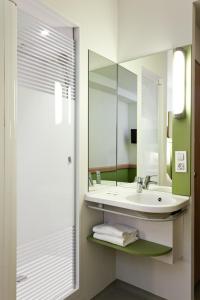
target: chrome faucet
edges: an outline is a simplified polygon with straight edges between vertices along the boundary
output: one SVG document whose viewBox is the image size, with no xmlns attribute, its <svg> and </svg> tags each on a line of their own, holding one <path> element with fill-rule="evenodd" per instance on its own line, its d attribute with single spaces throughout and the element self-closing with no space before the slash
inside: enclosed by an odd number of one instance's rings
<svg viewBox="0 0 200 300">
<path fill-rule="evenodd" d="M 142 177 L 138 177 L 136 178 L 137 186 L 137 193 L 142 193 L 143 187 L 143 178 Z"/>
<path fill-rule="evenodd" d="M 152 184 L 158 184 L 158 182 L 154 181 L 151 180 L 152 177 L 157 177 L 157 175 L 153 175 L 149 176 L 151 175 L 147 175 L 144 180 L 143 187 L 144 189 L 148 189 L 149 185 Z"/>
</svg>

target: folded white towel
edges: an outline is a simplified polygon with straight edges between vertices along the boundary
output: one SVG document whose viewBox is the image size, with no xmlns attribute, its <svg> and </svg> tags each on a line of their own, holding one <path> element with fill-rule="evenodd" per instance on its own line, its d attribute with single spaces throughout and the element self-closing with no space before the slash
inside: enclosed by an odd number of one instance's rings
<svg viewBox="0 0 200 300">
<path fill-rule="evenodd" d="M 125 239 L 121 237 L 117 237 L 104 234 L 94 233 L 93 236 L 96 240 L 97 239 L 111 243 L 124 247 L 125 247 L 130 244 L 134 242 L 139 239 L 137 237 L 133 237 Z"/>
<path fill-rule="evenodd" d="M 121 238 L 136 237 L 138 234 L 138 230 L 132 227 L 126 225 L 120 224 L 113 224 L 115 225 L 107 224 L 101 224 L 93 227 L 93 232 L 101 234 L 104 234 L 112 236 Z"/>
</svg>

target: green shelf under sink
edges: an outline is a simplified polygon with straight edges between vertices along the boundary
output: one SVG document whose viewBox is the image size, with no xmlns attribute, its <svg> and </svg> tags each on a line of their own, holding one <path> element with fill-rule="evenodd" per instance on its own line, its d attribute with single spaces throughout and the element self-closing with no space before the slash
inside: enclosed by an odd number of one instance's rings
<svg viewBox="0 0 200 300">
<path fill-rule="evenodd" d="M 161 256 L 170 253 L 172 250 L 172 248 L 167 246 L 152 242 L 140 239 L 133 243 L 125 247 L 123 247 L 107 242 L 96 239 L 91 235 L 86 238 L 90 241 L 100 245 L 114 249 L 131 255 L 140 256 L 148 256 L 152 257 Z"/>
</svg>

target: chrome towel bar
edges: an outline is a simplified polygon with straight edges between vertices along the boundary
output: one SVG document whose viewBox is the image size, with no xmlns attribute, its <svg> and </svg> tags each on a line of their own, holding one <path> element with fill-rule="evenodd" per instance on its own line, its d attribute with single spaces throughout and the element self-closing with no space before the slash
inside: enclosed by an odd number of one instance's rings
<svg viewBox="0 0 200 300">
<path fill-rule="evenodd" d="M 148 217 L 148 213 L 140 215 L 138 212 L 134 211 L 133 210 L 133 214 L 129 214 L 124 212 L 121 212 L 116 210 L 105 208 L 103 204 L 98 204 L 98 206 L 92 205 L 87 205 L 88 208 L 95 210 L 113 214 L 129 217 L 141 220 L 149 221 L 154 222 L 169 222 L 173 221 L 179 217 L 185 214 L 186 210 L 187 209 L 184 209 L 180 210 L 173 214 L 169 214 L 163 218 L 160 218 L 156 216 L 154 217 L 152 217 L 152 213 L 151 215 L 150 213 Z"/>
</svg>

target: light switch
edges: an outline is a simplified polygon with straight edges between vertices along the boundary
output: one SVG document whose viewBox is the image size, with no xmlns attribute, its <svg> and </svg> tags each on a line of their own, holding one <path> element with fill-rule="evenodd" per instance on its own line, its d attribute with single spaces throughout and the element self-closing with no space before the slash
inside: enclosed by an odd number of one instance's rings
<svg viewBox="0 0 200 300">
<path fill-rule="evenodd" d="M 177 155 L 177 159 L 180 161 L 184 161 L 184 153 L 180 152 L 178 152 Z"/>
<path fill-rule="evenodd" d="M 185 151 L 175 151 L 175 170 L 176 172 L 185 173 L 187 172 L 187 152 Z"/>
</svg>

